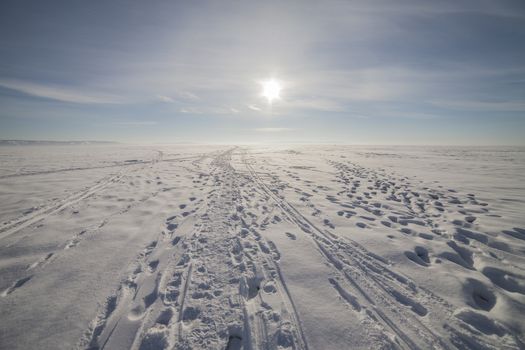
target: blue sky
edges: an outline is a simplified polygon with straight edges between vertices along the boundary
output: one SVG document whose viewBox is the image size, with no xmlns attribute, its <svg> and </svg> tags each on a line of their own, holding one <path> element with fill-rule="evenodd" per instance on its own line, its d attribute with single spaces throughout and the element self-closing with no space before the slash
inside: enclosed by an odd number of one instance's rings
<svg viewBox="0 0 525 350">
<path fill-rule="evenodd" d="M 145 143 L 195 142 L 204 143 L 289 142 L 371 144 L 525 144 L 525 1 L 253 1 L 4 1 L 0 2 L 0 139 L 80 140 L 108 140 Z M 281 99 L 270 106 L 262 96 L 260 82 L 273 77 L 282 83 Z"/>
</svg>

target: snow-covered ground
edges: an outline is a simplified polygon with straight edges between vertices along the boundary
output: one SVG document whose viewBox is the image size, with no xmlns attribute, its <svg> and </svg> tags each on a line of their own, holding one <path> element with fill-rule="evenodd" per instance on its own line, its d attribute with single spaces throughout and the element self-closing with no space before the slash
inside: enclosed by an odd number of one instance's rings
<svg viewBox="0 0 525 350">
<path fill-rule="evenodd" d="M 201 349 L 520 349 L 525 345 L 525 148 L 506 148 L 307 146 L 163 146 L 78 145 L 70 146 L 0 146 L 0 349 Z"/>
</svg>

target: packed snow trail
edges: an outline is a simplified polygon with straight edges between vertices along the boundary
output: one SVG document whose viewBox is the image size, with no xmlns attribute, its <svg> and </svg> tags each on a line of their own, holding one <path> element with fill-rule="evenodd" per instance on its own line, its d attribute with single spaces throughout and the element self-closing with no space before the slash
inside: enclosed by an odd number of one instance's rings
<svg viewBox="0 0 525 350">
<path fill-rule="evenodd" d="M 360 165 L 367 159 L 345 160 L 348 150 L 328 151 L 321 148 L 306 151 L 239 147 L 211 147 L 194 153 L 172 154 L 169 149 L 154 152 L 151 158 L 109 167 L 86 166 L 86 171 L 105 171 L 94 184 L 52 201 L 30 213 L 8 220 L 0 229 L 2 290 L 0 302 L 6 320 L 0 324 L 0 348 L 27 349 L 352 349 L 357 348 L 380 349 L 522 349 L 524 328 L 519 316 L 524 310 L 525 232 L 522 227 L 508 227 L 495 234 L 491 225 L 504 222 L 499 211 L 470 193 L 425 184 L 382 168 Z M 30 330 L 15 326 L 30 323 Z M 17 181 L 14 175 L 1 181 Z"/>
</svg>

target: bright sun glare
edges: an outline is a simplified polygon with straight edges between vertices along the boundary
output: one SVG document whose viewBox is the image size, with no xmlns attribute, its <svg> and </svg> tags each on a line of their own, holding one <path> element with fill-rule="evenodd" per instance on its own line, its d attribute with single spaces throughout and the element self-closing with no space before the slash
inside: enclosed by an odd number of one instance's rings
<svg viewBox="0 0 525 350">
<path fill-rule="evenodd" d="M 263 87 L 263 89 L 262 96 L 266 98 L 270 104 L 275 100 L 280 98 L 280 92 L 282 88 L 279 82 L 274 79 L 272 79 L 262 83 Z"/>
</svg>

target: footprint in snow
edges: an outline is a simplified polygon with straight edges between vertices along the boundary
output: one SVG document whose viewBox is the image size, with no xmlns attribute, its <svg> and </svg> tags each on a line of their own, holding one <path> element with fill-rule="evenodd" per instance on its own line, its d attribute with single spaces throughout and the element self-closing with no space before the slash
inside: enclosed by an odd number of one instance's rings
<svg viewBox="0 0 525 350">
<path fill-rule="evenodd" d="M 295 234 L 289 232 L 285 232 L 286 236 L 292 240 L 296 240 L 297 238 Z"/>
</svg>

